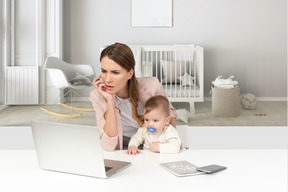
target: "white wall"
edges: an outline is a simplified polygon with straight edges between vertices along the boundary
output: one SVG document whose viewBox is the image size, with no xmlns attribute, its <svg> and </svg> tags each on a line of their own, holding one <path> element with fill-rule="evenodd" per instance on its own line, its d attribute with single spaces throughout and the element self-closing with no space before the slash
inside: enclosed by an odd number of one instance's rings
<svg viewBox="0 0 288 192">
<path fill-rule="evenodd" d="M 3 43 L 4 39 L 3 41 L 4 28 L 2 27 L 3 23 L 3 11 L 4 13 L 3 8 L 3 2 L 4 1 L 0 0 L 0 46 L 1 44 L 0 49 L 0 107 L 4 102 L 4 96 L 3 98 L 4 94 L 2 93 L 4 93 L 3 76 L 4 76 L 3 71 Z"/>
<path fill-rule="evenodd" d="M 36 59 L 37 50 L 36 43 L 36 1 L 38 0 L 26 0 L 24 1 L 16 1 L 15 4 L 15 25 L 14 29 L 15 33 L 15 48 L 14 65 L 17 66 L 37 66 Z"/>
<path fill-rule="evenodd" d="M 270 98 L 287 97 L 287 0 L 281 0 L 211 0 L 174 0 L 173 20 L 173 28 L 130 28 L 130 0 L 82 0 L 64 0 L 64 14 L 63 23 L 64 37 L 63 56 L 65 61 L 75 63 L 87 63 L 93 65 L 99 72 L 99 48 L 117 41 L 129 44 L 182 44 L 192 43 L 199 44 L 205 48 L 205 96 L 210 97 L 209 93 L 212 81 L 220 74 L 225 77 L 233 74 L 239 82 L 242 93 L 254 93 L 257 97 Z"/>
</svg>

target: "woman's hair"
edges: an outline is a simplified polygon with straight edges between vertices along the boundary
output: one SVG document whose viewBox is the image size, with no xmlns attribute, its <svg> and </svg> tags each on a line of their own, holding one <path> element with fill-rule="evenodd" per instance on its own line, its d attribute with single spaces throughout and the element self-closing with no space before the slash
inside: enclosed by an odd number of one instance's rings
<svg viewBox="0 0 288 192">
<path fill-rule="evenodd" d="M 145 111 L 144 115 L 148 113 L 157 108 L 162 108 L 162 111 L 165 113 L 166 117 L 170 116 L 170 113 L 169 102 L 167 98 L 161 95 L 156 95 L 158 96 L 153 96 L 147 100 L 144 106 L 144 111 Z"/>
<path fill-rule="evenodd" d="M 138 82 L 135 75 L 135 63 L 134 56 L 132 51 L 127 45 L 119 43 L 115 43 L 105 48 L 101 53 L 100 58 L 100 63 L 102 59 L 102 58 L 106 56 L 118 64 L 129 72 L 132 68 L 134 71 L 132 78 L 128 80 L 128 94 L 129 94 L 132 111 L 132 116 L 136 121 L 139 126 L 144 123 L 143 117 L 139 115 L 137 111 L 139 99 L 139 87 Z"/>
</svg>

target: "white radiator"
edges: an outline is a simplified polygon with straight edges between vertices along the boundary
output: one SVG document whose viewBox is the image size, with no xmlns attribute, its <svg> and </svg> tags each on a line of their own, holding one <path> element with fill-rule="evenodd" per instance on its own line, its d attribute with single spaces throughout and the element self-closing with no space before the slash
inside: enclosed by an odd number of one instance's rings
<svg viewBox="0 0 288 192">
<path fill-rule="evenodd" d="M 6 70 L 6 104 L 9 105 L 17 105 L 34 104 L 38 104 L 39 102 L 39 84 L 38 71 L 38 67 L 7 67 Z"/>
</svg>

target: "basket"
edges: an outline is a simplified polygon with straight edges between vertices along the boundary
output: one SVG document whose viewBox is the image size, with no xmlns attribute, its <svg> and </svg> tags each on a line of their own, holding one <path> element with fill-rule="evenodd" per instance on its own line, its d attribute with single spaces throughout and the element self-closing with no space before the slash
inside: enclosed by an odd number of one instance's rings
<svg viewBox="0 0 288 192">
<path fill-rule="evenodd" d="M 211 89 L 212 95 L 212 114 L 216 116 L 223 117 L 236 117 L 240 115 L 240 96 L 241 98 L 240 87 L 229 89 L 218 88 L 212 87 L 212 91 Z"/>
</svg>

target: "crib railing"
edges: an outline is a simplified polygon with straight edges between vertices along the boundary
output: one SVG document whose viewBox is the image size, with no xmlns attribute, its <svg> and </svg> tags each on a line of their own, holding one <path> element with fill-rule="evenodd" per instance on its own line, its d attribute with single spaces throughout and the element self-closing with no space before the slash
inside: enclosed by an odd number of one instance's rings
<svg viewBox="0 0 288 192">
<path fill-rule="evenodd" d="M 203 85 L 203 48 L 195 45 L 144 45 L 140 47 L 142 47 L 141 54 L 142 76 L 153 76 L 158 78 L 166 92 L 167 96 L 171 102 L 190 102 L 190 109 L 193 114 L 194 110 L 194 102 L 199 102 L 203 101 L 203 94 L 204 90 Z"/>
</svg>

